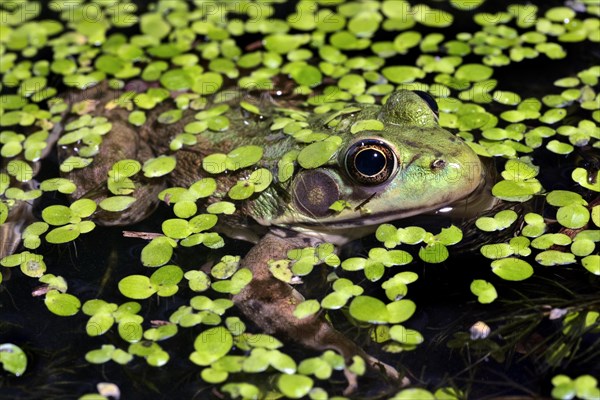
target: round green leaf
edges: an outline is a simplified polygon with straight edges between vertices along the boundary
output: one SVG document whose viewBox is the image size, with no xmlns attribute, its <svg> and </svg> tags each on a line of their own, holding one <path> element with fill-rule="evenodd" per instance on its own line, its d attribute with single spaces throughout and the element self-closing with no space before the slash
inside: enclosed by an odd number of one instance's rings
<svg viewBox="0 0 600 400">
<path fill-rule="evenodd" d="M 212 131 L 224 131 L 228 129 L 230 122 L 228 117 L 219 115 L 220 116 L 215 116 L 208 119 L 207 122 L 207 127 Z"/>
<path fill-rule="evenodd" d="M 313 380 L 309 377 L 303 375 L 293 374 L 282 374 L 277 381 L 277 385 L 280 391 L 288 398 L 296 399 L 301 398 L 305 396 L 309 393 L 313 386 Z"/>
<path fill-rule="evenodd" d="M 572 254 L 554 250 L 547 250 L 536 255 L 535 260 L 540 264 L 545 266 L 562 265 L 570 264 L 575 262 L 575 256 Z"/>
<path fill-rule="evenodd" d="M 598 255 L 591 255 L 586 257 L 581 260 L 582 264 L 587 270 L 596 275 L 600 275 L 600 256 Z"/>
<path fill-rule="evenodd" d="M 390 317 L 389 312 L 385 304 L 380 300 L 376 298 L 368 296 L 359 296 L 354 298 L 349 307 L 350 316 L 360 321 L 372 323 L 374 324 L 387 323 Z"/>
<path fill-rule="evenodd" d="M 258 162 L 262 158 L 263 152 L 263 148 L 259 146 L 253 145 L 247 145 L 238 147 L 227 154 L 226 165 L 228 169 L 232 170 L 236 170 L 248 167 Z"/>
<path fill-rule="evenodd" d="M 207 208 L 207 212 L 213 214 L 223 214 L 230 215 L 234 213 L 235 211 L 235 206 L 233 203 L 225 201 L 221 201 L 209 205 Z"/>
<path fill-rule="evenodd" d="M 233 345 L 233 338 L 230 332 L 223 326 L 206 329 L 205 331 L 198 335 L 194 343 L 195 352 L 193 352 L 190 356 L 191 361 L 200 366 L 208 366 L 210 365 L 224 356 L 230 351 Z"/>
<path fill-rule="evenodd" d="M 477 296 L 480 303 L 484 304 L 488 304 L 494 301 L 497 297 L 497 293 L 495 287 L 490 283 L 484 280 L 474 280 L 471 284 L 470 288 L 471 292 Z"/>
<path fill-rule="evenodd" d="M 17 376 L 21 376 L 25 372 L 27 365 L 27 359 L 26 355 L 20 347 L 11 343 L 4 343 L 0 345 L 0 364 L 2 364 L 4 370 L 9 372 Z"/>
<path fill-rule="evenodd" d="M 425 77 L 425 72 L 419 68 L 411 66 L 392 66 L 383 68 L 381 72 L 385 78 L 394 83 L 403 83 L 412 82 L 418 79 L 421 79 Z"/>
<path fill-rule="evenodd" d="M 167 265 L 160 268 L 153 273 L 150 278 L 150 282 L 155 285 L 162 286 L 172 285 L 176 285 L 180 282 L 184 275 L 182 270 L 179 266 L 173 265 Z"/>
<path fill-rule="evenodd" d="M 419 252 L 419 256 L 423 261 L 434 264 L 435 263 L 440 263 L 446 260 L 449 256 L 449 252 L 446 246 L 438 241 L 434 243 L 420 248 Z"/>
<path fill-rule="evenodd" d="M 297 305 L 294 311 L 294 316 L 297 318 L 302 319 L 315 314 L 320 310 L 320 305 L 318 301 L 313 299 L 309 299 L 311 300 L 306 300 L 302 302 Z"/>
<path fill-rule="evenodd" d="M 118 286 L 120 292 L 125 296 L 132 299 L 145 299 L 151 296 L 156 293 L 156 289 L 147 276 L 139 275 L 130 275 L 120 280 Z"/>
<path fill-rule="evenodd" d="M 589 255 L 593 253 L 595 249 L 595 244 L 592 240 L 586 239 L 578 239 L 572 243 L 571 247 L 571 251 L 575 256 L 584 257 Z"/>
<path fill-rule="evenodd" d="M 321 71 L 317 68 L 311 65 L 306 65 L 294 69 L 291 74 L 292 79 L 298 83 L 299 85 L 311 87 L 315 86 L 321 83 L 322 79 Z"/>
<path fill-rule="evenodd" d="M 123 159 L 125 160 L 120 160 L 112 165 L 110 175 L 116 180 L 120 180 L 124 178 L 128 178 L 133 176 L 139 172 L 142 167 L 140 163 L 136 160 L 128 159 Z"/>
<path fill-rule="evenodd" d="M 0 202 L 0 225 L 5 223 L 4 222 L 7 220 L 9 210 L 7 205 L 4 202 Z"/>
<path fill-rule="evenodd" d="M 459 79 L 473 82 L 477 82 L 482 81 L 488 79 L 492 76 L 493 72 L 492 68 L 488 66 L 479 64 L 462 64 L 458 69 L 455 74 L 456 78 Z"/>
<path fill-rule="evenodd" d="M 144 266 L 157 267 L 166 264 L 171 258 L 173 251 L 173 246 L 167 238 L 159 237 L 152 240 L 142 249 L 141 256 L 141 260 Z"/>
<path fill-rule="evenodd" d="M 338 309 L 344 306 L 349 298 L 349 296 L 344 294 L 340 292 L 333 292 L 324 297 L 321 302 L 321 307 L 325 309 L 331 309 L 333 310 Z"/>
<path fill-rule="evenodd" d="M 175 157 L 171 156 L 158 156 L 160 157 L 153 158 L 146 161 L 143 166 L 144 175 L 149 178 L 154 177 L 159 177 L 165 175 L 169 173 L 174 169 L 176 165 L 176 161 Z"/>
<path fill-rule="evenodd" d="M 573 203 L 578 204 L 587 204 L 583 199 L 581 195 L 577 193 L 569 191 L 561 190 L 554 190 L 547 194 L 546 198 L 548 203 L 554 206 L 565 206 Z"/>
<path fill-rule="evenodd" d="M 226 381 L 229 375 L 229 373 L 225 371 L 216 370 L 212 368 L 206 368 L 201 371 L 201 376 L 204 381 L 212 384 L 221 383 Z"/>
<path fill-rule="evenodd" d="M 249 182 L 253 183 L 254 187 L 254 192 L 260 192 L 266 189 L 271 183 L 273 179 L 273 175 L 268 169 L 264 168 L 260 168 L 252 172 L 248 179 Z"/>
<path fill-rule="evenodd" d="M 174 91 L 189 89 L 193 83 L 193 79 L 189 75 L 184 69 L 172 69 L 165 72 L 161 77 L 160 82 L 163 86 L 169 90 Z"/>
<path fill-rule="evenodd" d="M 412 329 L 408 329 L 401 325 L 395 325 L 390 328 L 389 334 L 391 338 L 397 342 L 409 345 L 417 345 L 423 342 L 424 340 L 423 336 L 417 331 Z"/>
<path fill-rule="evenodd" d="M 512 257 L 492 261 L 491 266 L 492 270 L 495 274 L 506 280 L 513 281 L 520 281 L 529 278 L 533 273 L 533 269 L 530 264 L 523 260 Z"/>
<path fill-rule="evenodd" d="M 67 224 L 71 220 L 72 214 L 72 210 L 68 207 L 60 205 L 53 205 L 45 208 L 42 212 L 42 217 L 44 221 L 51 225 L 63 225 Z"/>
<path fill-rule="evenodd" d="M 572 229 L 577 229 L 582 227 L 586 225 L 590 218 L 590 214 L 589 210 L 585 207 L 579 204 L 571 204 L 559 208 L 557 212 L 556 217 L 559 223 L 563 226 Z"/>
<path fill-rule="evenodd" d="M 188 221 L 181 219 L 168 219 L 162 222 L 162 230 L 165 235 L 174 239 L 182 239 L 188 236 L 192 233 Z"/>
<path fill-rule="evenodd" d="M 248 198 L 254 194 L 255 190 L 254 184 L 249 181 L 238 181 L 228 192 L 229 197 L 234 200 L 243 200 Z"/>
<path fill-rule="evenodd" d="M 49 310 L 53 313 L 60 316 L 71 316 L 76 314 L 81 306 L 79 299 L 72 295 L 65 293 L 61 293 L 56 290 L 50 290 L 46 295 L 44 302 Z"/>
<path fill-rule="evenodd" d="M 93 200 L 84 198 L 76 201 L 72 203 L 69 207 L 73 213 L 77 216 L 81 218 L 85 218 L 90 216 L 96 211 L 97 205 Z"/>
<path fill-rule="evenodd" d="M 97 205 L 104 210 L 114 212 L 118 212 L 123 211 L 130 207 L 136 200 L 136 198 L 131 196 L 113 196 L 105 198 Z"/>
<path fill-rule="evenodd" d="M 50 243 L 56 244 L 60 244 L 75 240 L 81 233 L 78 224 L 69 224 L 64 226 L 63 226 L 52 229 L 46 236 L 46 241 Z"/>
<path fill-rule="evenodd" d="M 226 171 L 227 167 L 226 163 L 228 158 L 227 155 L 220 153 L 216 153 L 206 156 L 202 161 L 202 166 L 204 170 L 212 174 L 216 174 Z"/>
<path fill-rule="evenodd" d="M 316 168 L 327 163 L 337 151 L 341 143 L 341 138 L 337 136 L 333 136 L 323 141 L 313 143 L 302 149 L 298 155 L 298 162 L 302 167 L 307 169 Z"/>
<path fill-rule="evenodd" d="M 405 299 L 401 299 L 403 300 L 394 301 L 386 306 L 389 312 L 389 323 L 394 324 L 401 323 L 409 319 L 413 315 L 416 310 L 416 305 L 413 301 Z"/>
</svg>

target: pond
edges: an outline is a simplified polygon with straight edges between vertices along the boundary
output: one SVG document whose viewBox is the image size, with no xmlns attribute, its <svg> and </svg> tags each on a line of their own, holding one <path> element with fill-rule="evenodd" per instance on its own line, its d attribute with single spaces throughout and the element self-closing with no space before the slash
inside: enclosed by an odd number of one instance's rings
<svg viewBox="0 0 600 400">
<path fill-rule="evenodd" d="M 512 398 L 599 399 L 600 353 L 600 151 L 600 6 L 597 1 L 386 0 L 382 1 L 156 1 L 72 0 L 44 2 L 22 0 L 0 2 L 0 366 L 0 399 L 211 398 L 465 399 Z"/>
</svg>

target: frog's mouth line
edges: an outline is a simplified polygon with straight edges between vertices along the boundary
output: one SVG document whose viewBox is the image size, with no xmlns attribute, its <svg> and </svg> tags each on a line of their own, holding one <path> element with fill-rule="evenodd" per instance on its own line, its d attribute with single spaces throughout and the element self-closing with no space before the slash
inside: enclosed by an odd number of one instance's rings
<svg viewBox="0 0 600 400">
<path fill-rule="evenodd" d="M 427 208 L 417 207 L 404 210 L 401 214 L 396 211 L 383 212 L 379 213 L 375 216 L 364 215 L 342 220 L 335 220 L 307 221 L 297 222 L 289 225 L 291 228 L 298 227 L 308 228 L 317 231 L 328 231 L 354 229 L 358 227 L 375 226 L 382 223 L 406 218 L 420 214 L 422 214 L 437 210 L 447 203 L 443 202 L 439 205 L 435 205 Z"/>
<path fill-rule="evenodd" d="M 434 215 L 441 214 L 452 219 L 468 219 L 479 215 L 485 210 L 492 208 L 499 200 L 491 194 L 491 187 L 495 184 L 497 173 L 495 166 L 489 162 L 482 162 L 482 177 L 479 185 L 471 192 L 463 197 L 448 203 L 444 200 L 435 205 L 426 208 L 416 207 L 404 210 L 400 213 L 396 211 L 378 213 L 374 216 L 362 215 L 346 219 L 332 218 L 315 219 L 311 221 L 299 221 L 283 225 L 291 229 L 326 233 L 330 232 L 337 234 L 342 230 L 357 230 L 357 228 L 365 228 L 359 230 L 365 230 L 371 227 L 376 228 L 378 224 L 407 218 L 419 215 Z M 377 193 L 376 191 L 352 209 L 356 212 L 368 203 Z"/>
</svg>

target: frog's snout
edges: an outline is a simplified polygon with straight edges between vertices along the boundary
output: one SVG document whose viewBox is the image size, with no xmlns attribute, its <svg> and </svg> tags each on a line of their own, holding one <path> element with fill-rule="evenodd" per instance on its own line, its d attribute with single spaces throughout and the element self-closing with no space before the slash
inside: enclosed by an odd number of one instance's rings
<svg viewBox="0 0 600 400">
<path fill-rule="evenodd" d="M 433 161 L 431 167 L 433 171 L 439 170 L 443 170 L 444 180 L 451 186 L 464 188 L 463 192 L 470 192 L 476 189 L 480 184 L 482 177 L 483 169 L 481 161 L 477 155 L 469 149 L 469 151 L 463 151 L 460 156 L 444 158 Z"/>
</svg>

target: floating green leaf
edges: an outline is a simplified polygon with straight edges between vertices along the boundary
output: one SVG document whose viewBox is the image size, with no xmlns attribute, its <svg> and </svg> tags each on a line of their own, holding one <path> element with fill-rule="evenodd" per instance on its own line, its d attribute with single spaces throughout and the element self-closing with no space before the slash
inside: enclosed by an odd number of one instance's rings
<svg viewBox="0 0 600 400">
<path fill-rule="evenodd" d="M 581 205 L 577 204 L 570 204 L 559 208 L 557 212 L 556 217 L 559 223 L 565 227 L 572 229 L 577 229 L 582 227 L 586 225 L 590 218 L 590 213 L 587 208 Z"/>
<path fill-rule="evenodd" d="M 153 239 L 142 249 L 141 260 L 144 266 L 155 267 L 166 264 L 170 259 L 173 253 L 174 244 L 171 239 L 164 237 L 158 237 Z"/>
<path fill-rule="evenodd" d="M 202 366 L 206 366 L 210 365 L 224 356 L 229 352 L 233 345 L 233 338 L 230 332 L 224 327 L 221 326 L 208 329 L 198 335 L 194 343 L 194 347 L 195 351 L 190 355 L 190 360 L 196 364 Z"/>
<path fill-rule="evenodd" d="M 56 244 L 60 244 L 75 240 L 81 233 L 79 224 L 68 224 L 63 226 L 52 229 L 46 236 L 46 241 L 50 243 Z"/>
<path fill-rule="evenodd" d="M 70 316 L 75 315 L 78 311 L 81 305 L 80 301 L 74 296 L 66 293 L 62 293 L 56 290 L 51 290 L 46 293 L 44 302 L 49 310 L 53 313 L 60 316 Z"/>
<path fill-rule="evenodd" d="M 530 264 L 523 260 L 511 257 L 501 259 L 491 262 L 492 272 L 506 280 L 513 281 L 520 281 L 529 278 L 533 273 L 533 269 Z"/>
<path fill-rule="evenodd" d="M 157 292 L 155 286 L 151 284 L 150 280 L 147 276 L 139 275 L 130 275 L 120 280 L 118 286 L 120 292 L 127 297 L 133 299 L 145 299 L 151 296 Z"/>
<path fill-rule="evenodd" d="M 401 299 L 403 300 L 394 301 L 386 306 L 389 312 L 389 323 L 394 324 L 401 323 L 409 319 L 413 315 L 416 310 L 416 306 L 414 302 L 406 299 Z"/>
<path fill-rule="evenodd" d="M 363 131 L 380 131 L 384 129 L 384 126 L 382 122 L 378 120 L 361 120 L 356 122 L 350 127 L 350 131 L 354 134 Z"/>
<path fill-rule="evenodd" d="M 17 376 L 21 376 L 25 371 L 27 367 L 27 357 L 24 351 L 18 346 L 14 344 L 10 343 L 2 343 L 0 346 L 0 364 L 2 364 L 4 370 L 9 372 Z"/>
<path fill-rule="evenodd" d="M 294 311 L 294 317 L 301 319 L 316 314 L 320 309 L 320 305 L 317 300 L 311 299 L 312 300 L 307 300 L 297 305 Z"/>
<path fill-rule="evenodd" d="M 369 296 L 357 296 L 352 301 L 349 307 L 350 316 L 360 321 L 377 324 L 388 323 L 390 315 L 389 311 L 384 303 L 379 299 Z"/>
<path fill-rule="evenodd" d="M 598 255 L 590 255 L 586 257 L 585 257 L 581 260 L 582 264 L 587 270 L 595 275 L 599 275 L 600 277 L 600 256 Z"/>
<path fill-rule="evenodd" d="M 262 147 L 254 145 L 247 145 L 238 147 L 227 154 L 226 164 L 226 168 L 232 170 L 236 170 L 248 167 L 258 162 L 262 158 L 263 152 Z"/>
<path fill-rule="evenodd" d="M 159 177 L 165 175 L 169 173 L 174 169 L 176 165 L 176 161 L 175 157 L 169 156 L 161 156 L 154 158 L 150 159 L 144 163 L 142 170 L 144 171 L 144 175 L 150 178 L 155 177 Z"/>
<path fill-rule="evenodd" d="M 280 391 L 288 398 L 296 399 L 303 397 L 309 393 L 313 386 L 313 380 L 307 376 L 295 374 L 282 374 L 277 381 L 277 385 Z"/>
<path fill-rule="evenodd" d="M 302 149 L 298 155 L 298 162 L 302 167 L 307 169 L 316 168 L 327 163 L 336 152 L 341 144 L 341 138 L 338 136 L 331 136 L 331 137 L 323 141 L 313 143 Z"/>
<path fill-rule="evenodd" d="M 381 72 L 385 78 L 394 83 L 405 83 L 414 81 L 425 77 L 425 72 L 419 68 L 410 66 L 392 66 L 383 68 Z"/>
<path fill-rule="evenodd" d="M 423 247 L 421 247 L 419 251 L 419 256 L 423 261 L 434 264 L 444 262 L 449 256 L 449 252 L 446 246 L 440 242 L 436 242 Z"/>
<path fill-rule="evenodd" d="M 474 280 L 471 284 L 470 288 L 472 293 L 478 297 L 478 301 L 483 304 L 488 304 L 494 301 L 497 297 L 497 293 L 495 287 L 490 283 L 484 280 Z"/>
<path fill-rule="evenodd" d="M 462 64 L 458 69 L 455 74 L 456 78 L 459 79 L 474 82 L 482 81 L 490 78 L 493 74 L 493 70 L 491 67 L 479 64 Z"/>
<path fill-rule="evenodd" d="M 97 205 L 104 210 L 114 212 L 120 212 L 125 210 L 129 208 L 136 200 L 136 198 L 131 196 L 113 196 L 105 198 Z"/>
</svg>

